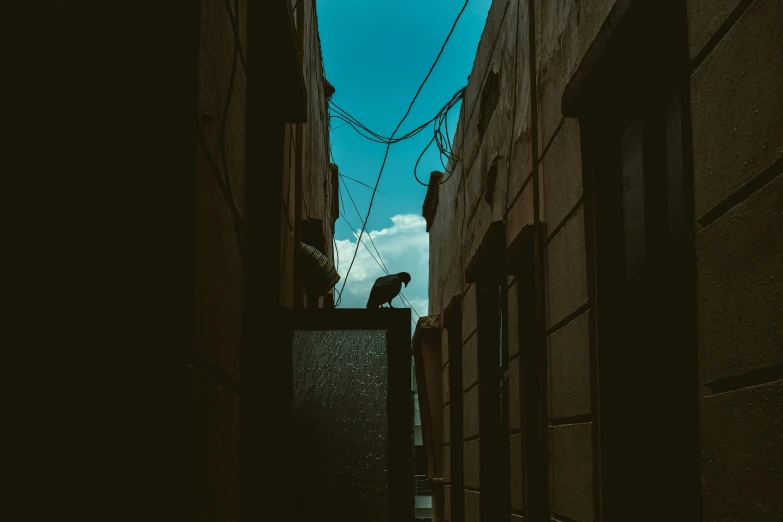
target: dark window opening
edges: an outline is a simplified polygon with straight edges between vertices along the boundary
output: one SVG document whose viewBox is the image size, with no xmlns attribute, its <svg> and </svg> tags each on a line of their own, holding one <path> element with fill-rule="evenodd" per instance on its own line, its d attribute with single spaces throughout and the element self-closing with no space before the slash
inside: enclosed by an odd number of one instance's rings
<svg viewBox="0 0 783 522">
<path fill-rule="evenodd" d="M 479 134 L 482 138 L 486 131 L 494 113 L 500 96 L 500 89 L 499 74 L 492 71 L 490 71 L 482 91 L 478 128 Z"/>
<path fill-rule="evenodd" d="M 675 511 L 680 519 L 699 520 L 698 373 L 696 335 L 696 296 L 691 173 L 686 171 L 689 72 L 686 19 L 684 4 L 641 0 L 622 6 L 623 16 L 608 17 L 607 31 L 588 52 L 563 97 L 564 114 L 580 117 L 588 236 L 593 236 L 595 279 L 597 379 L 600 440 L 598 444 L 601 515 L 605 521 L 624 520 L 644 506 L 646 519 L 668 519 Z"/>
<path fill-rule="evenodd" d="M 494 197 L 495 186 L 496 184 L 498 172 L 498 157 L 495 157 L 492 162 L 486 176 L 485 200 L 488 204 L 492 205 Z"/>
<path fill-rule="evenodd" d="M 600 138 L 595 147 L 595 191 L 598 323 L 602 334 L 599 343 L 599 376 L 604 510 L 608 521 L 623 517 L 633 505 L 655 504 L 662 514 L 683 505 L 694 511 L 698 502 L 697 391 L 696 349 L 694 319 L 695 293 L 689 244 L 685 240 L 686 216 L 683 171 L 681 97 L 675 92 L 668 92 L 646 102 L 640 109 L 590 132 Z M 653 499 L 664 491 L 665 501 Z"/>
<path fill-rule="evenodd" d="M 685 519 L 697 518 L 699 501 L 698 440 L 698 388 L 693 241 L 687 230 L 692 211 L 688 208 L 683 153 L 683 90 L 662 73 L 653 83 L 628 90 L 622 103 L 608 106 L 601 117 L 583 119 L 583 139 L 592 144 L 597 288 L 598 361 L 603 511 L 607 521 L 623 519 L 637 505 L 651 506 L 649 514 L 655 518 L 665 518 L 676 509 Z"/>
<path fill-rule="evenodd" d="M 543 318 L 543 301 L 538 285 L 536 258 L 536 242 L 540 240 L 540 234 L 535 233 L 528 245 L 520 254 L 515 269 L 517 276 L 517 300 L 520 354 L 520 386 L 524 443 L 526 516 L 529 521 L 542 522 L 549 520 L 549 491 L 547 419 L 546 412 L 546 379 L 547 365 Z"/>
<path fill-rule="evenodd" d="M 506 310 L 505 302 L 507 293 L 505 286 L 495 281 L 477 283 L 479 374 L 479 399 L 480 427 L 479 450 L 480 454 L 481 516 L 482 520 L 504 520 L 510 517 L 508 403 L 508 369 L 504 326 Z"/>
</svg>

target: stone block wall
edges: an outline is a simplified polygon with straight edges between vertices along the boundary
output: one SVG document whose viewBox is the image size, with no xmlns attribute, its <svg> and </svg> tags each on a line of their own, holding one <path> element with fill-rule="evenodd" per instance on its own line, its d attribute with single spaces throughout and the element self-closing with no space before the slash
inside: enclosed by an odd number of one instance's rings
<svg viewBox="0 0 783 522">
<path fill-rule="evenodd" d="M 690 78 L 696 239 L 698 328 L 700 354 L 702 503 L 704 520 L 774 520 L 783 518 L 783 496 L 772 492 L 783 490 L 783 447 L 781 397 L 783 386 L 783 333 L 780 327 L 783 310 L 783 192 L 783 106 L 783 3 L 767 0 L 744 1 L 688 0 Z"/>
<path fill-rule="evenodd" d="M 473 66 L 454 140 L 454 152 L 463 159 L 454 166 L 454 178 L 439 187 L 439 204 L 430 229 L 430 302 L 433 310 L 444 310 L 452 296 L 462 294 L 464 434 L 464 443 L 465 520 L 478 520 L 480 497 L 478 443 L 478 345 L 475 285 L 466 284 L 465 273 L 491 221 L 504 220 L 507 247 L 527 224 L 541 223 L 543 231 L 543 274 L 546 350 L 546 418 L 548 434 L 549 510 L 553 520 L 593 521 L 602 519 L 597 373 L 596 303 L 590 227 L 579 120 L 563 116 L 561 102 L 565 89 L 613 10 L 631 2 L 610 0 L 549 2 L 545 0 L 494 0 Z M 698 319 L 699 383 L 702 508 L 704 520 L 773 520 L 783 516 L 781 497 L 770 492 L 783 489 L 779 467 L 783 438 L 780 434 L 781 410 L 776 406 L 783 376 L 783 337 L 780 330 L 783 253 L 783 181 L 783 58 L 783 3 L 772 0 L 686 0 L 684 12 L 687 19 L 690 100 L 693 187 Z M 511 515 L 518 518 L 526 515 L 524 429 L 520 383 L 524 374 L 518 328 L 517 281 L 510 276 L 508 290 L 509 424 Z M 480 116 L 484 91 L 499 86 L 498 101 L 491 115 Z M 494 186 L 487 182 L 492 169 L 498 170 Z M 747 459 L 741 467 L 737 451 Z"/>
</svg>

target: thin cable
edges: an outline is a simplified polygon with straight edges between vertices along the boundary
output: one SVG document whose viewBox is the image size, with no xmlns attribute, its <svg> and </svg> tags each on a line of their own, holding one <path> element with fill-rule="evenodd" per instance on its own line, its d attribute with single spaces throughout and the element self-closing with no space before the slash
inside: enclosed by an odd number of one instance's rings
<svg viewBox="0 0 783 522">
<path fill-rule="evenodd" d="M 391 275 L 390 272 L 385 264 L 379 251 L 370 233 L 366 234 L 369 239 L 380 261 L 379 265 L 385 273 L 387 275 Z M 362 219 L 361 214 L 344 180 L 343 179 L 343 184 L 348 195 L 360 220 Z M 417 317 L 421 317 L 407 298 L 401 291 L 400 294 L 400 298 L 404 305 L 407 305 L 415 313 Z M 345 218 L 346 223 L 350 224 Z M 351 227 L 352 231 L 356 229 Z"/>
<path fill-rule="evenodd" d="M 346 122 L 336 128 L 341 127 L 345 125 L 349 125 L 364 138 L 370 141 L 383 144 L 395 144 L 414 137 L 423 131 L 430 124 L 443 120 L 443 116 L 461 100 L 464 94 L 464 88 L 458 91 L 452 97 L 439 111 L 434 117 L 402 136 L 397 138 L 391 137 L 385 137 L 371 130 L 359 121 L 359 120 L 330 100 L 329 105 L 334 114 L 330 114 L 330 119 L 336 119 Z M 439 133 L 439 128 L 443 123 L 436 125 L 435 132 Z"/>
<path fill-rule="evenodd" d="M 228 113 L 233 95 L 233 90 L 235 82 L 241 43 L 238 27 L 239 22 L 238 5 L 238 0 L 235 0 L 235 6 L 232 11 L 229 0 L 226 0 L 226 7 L 230 14 L 234 36 L 234 46 L 231 71 L 226 100 L 224 106 L 219 137 L 219 145 L 222 167 L 222 172 L 214 157 L 201 127 L 198 128 L 199 134 L 199 144 L 215 177 L 220 190 L 228 204 L 234 226 L 240 256 L 240 260 L 244 268 L 245 260 L 243 245 L 243 219 L 235 201 L 231 185 L 225 146 L 225 133 L 227 125 Z"/>
<path fill-rule="evenodd" d="M 367 235 L 370 239 L 376 253 L 381 260 L 382 268 L 387 275 L 391 274 L 382 259 L 375 244 L 371 234 L 369 232 Z M 360 220 L 362 219 L 361 214 L 349 190 L 345 181 L 341 179 L 350 200 L 353 205 L 356 212 Z"/>
<path fill-rule="evenodd" d="M 236 204 L 231 185 L 227 162 L 227 156 L 225 148 L 225 133 L 227 125 L 228 113 L 232 97 L 238 63 L 239 53 L 238 9 L 236 6 L 232 14 L 234 31 L 234 46 L 232 64 L 226 100 L 224 106 L 219 137 L 219 148 L 221 157 L 222 171 L 217 165 L 201 128 L 199 126 L 199 141 L 202 149 L 213 172 L 219 180 L 219 187 L 229 205 L 234 225 L 240 257 L 243 267 L 245 262 L 243 246 L 243 220 Z M 231 13 L 230 5 L 227 0 L 227 7 Z M 235 5 L 238 6 L 238 0 L 235 0 Z"/>
<path fill-rule="evenodd" d="M 239 36 L 239 30 L 238 28 L 239 14 L 237 9 L 235 14 L 236 20 L 236 24 L 233 17 L 229 17 L 231 21 L 232 26 L 232 30 L 235 34 L 238 42 L 242 39 Z M 247 61 L 243 50 L 240 45 L 239 52 L 239 57 L 245 71 L 248 71 Z M 235 11 L 231 7 L 230 0 L 225 0 L 226 7 L 231 14 Z"/>
<path fill-rule="evenodd" d="M 367 127 L 345 110 L 341 108 L 334 102 L 330 100 L 329 105 L 334 114 L 329 117 L 346 122 L 342 125 L 349 125 L 361 135 L 367 139 L 378 143 L 385 144 L 389 143 L 395 144 L 415 136 L 424 130 L 428 125 L 436 120 L 437 116 L 430 119 L 401 137 L 396 138 L 392 137 L 385 137 L 373 131 Z"/>
<path fill-rule="evenodd" d="M 199 146 L 204 154 L 211 171 L 228 206 L 231 214 L 241 261 L 244 267 L 245 260 L 243 246 L 243 219 L 225 183 L 225 179 L 209 147 L 209 145 L 200 127 L 198 127 L 199 134 L 198 137 Z"/>
<path fill-rule="evenodd" d="M 333 246 L 336 257 L 336 264 L 335 269 L 339 274 L 339 250 L 338 250 L 335 238 L 333 234 Z"/>
<path fill-rule="evenodd" d="M 224 177 L 228 191 L 233 201 L 233 193 L 231 186 L 230 174 L 228 169 L 226 147 L 225 148 L 227 122 L 231 103 L 233 96 L 233 91 L 236 78 L 239 54 L 239 34 L 237 29 L 238 23 L 238 0 L 235 0 L 234 11 L 232 14 L 232 25 L 234 29 L 233 53 L 231 70 L 228 85 L 226 98 L 223 110 L 219 140 L 219 146 Z M 230 7 L 227 0 L 227 6 Z"/>
<path fill-rule="evenodd" d="M 434 62 L 418 89 L 405 114 L 398 124 L 391 136 L 392 140 L 399 129 L 407 118 L 411 111 L 414 104 L 442 55 L 454 31 L 470 0 L 466 0 L 463 6 L 455 20 L 448 35 L 441 48 Z M 391 144 L 390 142 L 386 147 L 386 151 L 383 160 L 373 191 L 368 208 L 367 214 L 361 231 L 358 237 L 357 245 L 347 272 L 343 282 L 342 289 L 344 289 L 359 250 L 359 243 L 368 223 L 375 197 L 383 172 L 388 156 Z"/>
<path fill-rule="evenodd" d="M 467 119 L 459 118 L 465 123 L 462 127 L 463 133 L 463 138 L 461 144 L 461 148 L 464 147 L 467 130 L 468 125 L 469 126 L 476 108 L 481 97 L 480 96 L 476 96 Z M 488 60 L 480 85 L 482 89 L 485 84 L 493 62 Z M 488 56 L 493 56 L 500 36 L 503 31 L 498 31 Z M 505 8 L 503 17 L 501 21 L 501 27 L 504 22 L 510 3 L 507 3 Z M 474 161 L 479 151 L 477 148 L 473 159 Z M 468 174 L 463 171 L 463 178 Z M 472 163 L 468 165 L 472 167 Z M 461 109 L 464 109 L 464 104 Z M 467 114 L 465 111 L 463 114 Z"/>
<path fill-rule="evenodd" d="M 427 150 L 435 143 L 439 151 L 439 159 L 447 176 L 435 186 L 441 185 L 449 181 L 456 167 L 455 164 L 462 159 L 451 150 L 451 145 L 447 129 L 445 134 L 441 131 L 441 127 L 447 128 L 448 113 L 460 102 L 464 100 L 465 87 L 454 95 L 447 105 L 443 107 L 436 117 L 433 139 L 427 144 L 414 165 L 414 179 L 421 185 L 429 187 L 429 182 L 422 181 L 418 176 L 418 166 Z M 444 155 L 448 161 L 450 165 L 454 165 L 450 170 L 444 162 Z"/>
<path fill-rule="evenodd" d="M 367 188 L 372 189 L 373 187 L 356 179 L 340 173 L 339 176 L 346 179 L 353 181 Z M 390 198 L 390 199 L 394 199 L 392 197 L 387 194 L 384 193 L 379 190 L 378 193 L 379 193 Z"/>
<path fill-rule="evenodd" d="M 370 256 L 383 271 L 384 267 L 378 259 L 374 256 L 372 252 L 369 248 L 364 241 L 358 240 L 357 244 L 360 242 L 362 246 L 364 246 Z M 344 216 L 340 216 L 348 225 L 351 229 L 354 236 L 358 239 L 359 236 L 356 234 L 355 229 L 351 224 Z M 410 308 L 420 319 L 419 315 L 416 311 L 411 305 Z M 411 316 L 411 320 L 415 326 L 416 322 Z M 341 301 L 342 292 L 340 290 L 339 297 Z M 339 306 L 339 302 L 335 305 L 335 306 Z M 402 296 L 402 292 L 400 292 L 400 296 Z M 409 306 L 411 304 L 408 302 Z M 386 273 L 388 274 L 388 270 Z M 405 301 L 402 302 L 405 303 Z"/>
<path fill-rule="evenodd" d="M 455 166 L 449 169 L 444 161 L 444 156 L 452 166 L 460 160 L 459 156 L 451 150 L 451 141 L 448 129 L 448 116 L 450 112 L 456 105 L 464 100 L 465 87 L 456 92 L 448 102 L 441 108 L 437 115 L 421 126 L 402 137 L 393 139 L 383 137 L 369 129 L 343 109 L 334 104 L 333 110 L 338 111 L 338 115 L 331 115 L 329 119 L 336 118 L 347 122 L 342 125 L 350 125 L 363 137 L 373 142 L 386 144 L 399 142 L 419 134 L 429 123 L 434 123 L 434 136 L 422 152 L 414 167 L 414 179 L 423 186 L 430 186 L 418 177 L 417 171 L 419 163 L 430 146 L 435 142 L 439 151 L 439 159 L 444 170 L 447 174 L 446 178 L 440 181 L 438 185 L 448 182 L 453 173 Z M 446 129 L 444 134 L 442 128 Z"/>
</svg>

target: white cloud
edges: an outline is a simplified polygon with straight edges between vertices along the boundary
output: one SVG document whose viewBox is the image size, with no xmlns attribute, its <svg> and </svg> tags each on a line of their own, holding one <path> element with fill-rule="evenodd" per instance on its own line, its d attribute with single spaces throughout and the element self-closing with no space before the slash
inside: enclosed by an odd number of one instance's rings
<svg viewBox="0 0 783 522">
<path fill-rule="evenodd" d="M 365 308 L 374 281 L 386 273 L 373 258 L 378 259 L 375 249 L 376 247 L 389 273 L 408 272 L 411 276 L 411 283 L 401 291 L 420 315 L 428 315 L 428 285 L 429 243 L 425 218 L 412 214 L 391 216 L 392 226 L 379 230 L 365 231 L 361 241 L 368 247 L 360 246 L 343 291 L 339 308 Z M 353 240 L 336 240 L 339 263 L 337 267 L 341 279 L 337 286 L 338 291 L 342 286 L 357 244 L 356 238 L 360 230 L 356 230 Z M 399 296 L 392 303 L 394 307 L 408 307 Z M 412 313 L 413 320 L 418 318 Z"/>
</svg>

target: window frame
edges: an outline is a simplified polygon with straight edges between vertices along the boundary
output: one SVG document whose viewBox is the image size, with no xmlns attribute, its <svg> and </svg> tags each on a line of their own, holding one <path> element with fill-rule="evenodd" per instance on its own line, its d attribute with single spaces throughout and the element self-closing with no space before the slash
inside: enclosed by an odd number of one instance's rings
<svg viewBox="0 0 783 522">
<path fill-rule="evenodd" d="M 698 351 L 696 313 L 695 245 L 686 18 L 683 6 L 640 0 L 618 3 L 562 97 L 564 115 L 580 118 L 590 299 L 595 308 L 592 329 L 594 396 L 598 413 L 593 437 L 596 517 L 608 521 L 627 517 L 638 505 L 655 504 L 647 515 L 668 517 L 674 509 L 684 518 L 700 520 Z M 625 278 L 625 243 L 622 231 L 622 183 L 617 183 L 621 162 L 619 154 L 620 133 L 636 118 L 643 120 L 642 136 L 646 259 L 643 270 Z M 666 491 L 663 503 L 638 492 L 652 489 L 637 483 L 636 494 L 629 485 L 641 469 L 647 477 L 657 477 L 655 491 Z M 671 343 L 643 341 L 634 345 L 634 337 L 620 334 L 659 330 L 665 317 Z M 678 169 L 677 227 L 671 226 L 674 220 L 668 190 L 673 165 Z M 664 461 L 679 469 L 676 478 L 666 474 Z M 666 105 L 670 96 L 678 97 L 679 106 L 672 109 Z M 619 327 L 629 316 L 639 323 Z M 614 135 L 614 149 L 603 146 Z M 621 404 L 624 397 L 633 397 L 633 403 Z M 644 456 L 658 451 L 661 459 Z"/>
<path fill-rule="evenodd" d="M 549 426 L 548 421 L 548 358 L 546 339 L 544 285 L 542 272 L 543 260 L 544 226 L 540 223 L 524 226 L 506 252 L 504 261 L 506 273 L 516 277 L 517 295 L 517 318 L 519 337 L 519 385 L 524 462 L 524 507 L 526 520 L 541 522 L 550 520 Z"/>
</svg>

